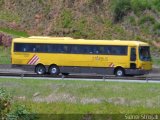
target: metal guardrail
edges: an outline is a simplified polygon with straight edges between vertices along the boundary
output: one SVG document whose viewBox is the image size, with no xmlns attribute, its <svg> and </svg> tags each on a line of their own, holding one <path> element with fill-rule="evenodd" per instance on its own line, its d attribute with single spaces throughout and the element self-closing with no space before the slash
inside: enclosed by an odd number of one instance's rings
<svg viewBox="0 0 160 120">
<path fill-rule="evenodd" d="M 75 78 L 86 79 L 102 79 L 104 80 L 111 79 L 115 80 L 113 79 L 120 80 L 143 80 L 148 81 L 155 80 L 160 81 L 160 76 L 143 76 L 127 77 L 122 77 L 110 76 L 94 75 L 67 75 L 69 76 L 61 75 L 56 76 L 52 75 L 39 75 L 35 74 L 23 73 L 0 73 L 0 76 L 13 77 L 19 77 L 23 79 L 23 78 L 28 77 L 32 77 L 37 78 L 41 77 L 44 78 L 42 77 L 47 78 L 62 78 L 60 79 L 69 78 L 73 78 L 77 79 Z"/>
</svg>

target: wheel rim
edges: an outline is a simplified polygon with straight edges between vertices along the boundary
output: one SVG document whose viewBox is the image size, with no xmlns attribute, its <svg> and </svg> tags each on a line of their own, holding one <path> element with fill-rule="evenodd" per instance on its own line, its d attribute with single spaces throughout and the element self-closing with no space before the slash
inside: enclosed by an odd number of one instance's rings
<svg viewBox="0 0 160 120">
<path fill-rule="evenodd" d="M 118 70 L 117 72 L 117 76 L 123 76 L 123 71 L 122 70 Z"/>
<path fill-rule="evenodd" d="M 57 73 L 57 69 L 55 68 L 51 68 L 51 73 L 53 74 Z"/>
<path fill-rule="evenodd" d="M 45 72 L 44 68 L 42 67 L 38 67 L 37 69 L 37 73 L 40 74 L 44 74 Z"/>
</svg>

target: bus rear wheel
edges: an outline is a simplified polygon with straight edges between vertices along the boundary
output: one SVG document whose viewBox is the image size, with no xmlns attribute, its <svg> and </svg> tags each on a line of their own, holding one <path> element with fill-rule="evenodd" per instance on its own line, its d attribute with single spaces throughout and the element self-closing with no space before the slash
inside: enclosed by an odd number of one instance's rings
<svg viewBox="0 0 160 120">
<path fill-rule="evenodd" d="M 118 77 L 121 77 L 125 75 L 125 72 L 123 68 L 119 68 L 115 69 L 115 70 L 114 74 Z"/>
<path fill-rule="evenodd" d="M 41 65 L 37 65 L 35 69 L 35 71 L 38 75 L 42 75 L 46 73 L 46 69 L 45 66 Z"/>
<path fill-rule="evenodd" d="M 50 73 L 48 74 L 55 75 L 59 75 L 60 71 L 58 66 L 54 65 L 51 65 L 49 68 L 48 72 Z"/>
</svg>

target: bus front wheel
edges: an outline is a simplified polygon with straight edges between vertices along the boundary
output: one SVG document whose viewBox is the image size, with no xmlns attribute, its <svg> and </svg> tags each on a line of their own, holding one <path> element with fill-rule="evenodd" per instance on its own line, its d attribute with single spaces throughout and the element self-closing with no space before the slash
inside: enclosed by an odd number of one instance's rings
<svg viewBox="0 0 160 120">
<path fill-rule="evenodd" d="M 46 73 L 46 69 L 44 65 L 37 65 L 35 69 L 35 71 L 38 75 L 42 75 Z"/>
<path fill-rule="evenodd" d="M 119 68 L 115 69 L 115 70 L 114 74 L 118 77 L 121 77 L 125 75 L 125 72 L 123 68 Z"/>
<path fill-rule="evenodd" d="M 60 72 L 59 67 L 55 65 L 51 65 L 49 68 L 49 74 L 54 75 L 58 75 Z"/>
</svg>

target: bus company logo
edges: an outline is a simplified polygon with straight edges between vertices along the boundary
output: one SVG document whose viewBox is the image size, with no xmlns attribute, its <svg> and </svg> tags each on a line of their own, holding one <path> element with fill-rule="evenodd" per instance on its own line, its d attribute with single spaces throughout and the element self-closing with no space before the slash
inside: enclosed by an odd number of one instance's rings
<svg viewBox="0 0 160 120">
<path fill-rule="evenodd" d="M 111 63 L 110 62 L 109 67 L 114 67 L 114 65 L 115 64 Z"/>
<path fill-rule="evenodd" d="M 32 65 L 34 65 L 40 60 L 38 56 L 35 54 L 29 61 L 27 64 Z"/>
</svg>

